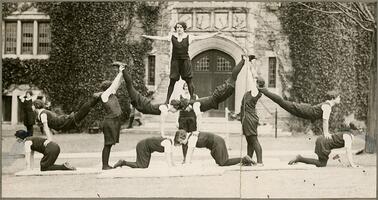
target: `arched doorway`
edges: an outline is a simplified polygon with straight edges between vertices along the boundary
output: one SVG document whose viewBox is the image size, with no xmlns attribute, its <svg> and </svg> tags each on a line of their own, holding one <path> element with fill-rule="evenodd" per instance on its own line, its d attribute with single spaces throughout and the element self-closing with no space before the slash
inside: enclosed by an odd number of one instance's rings
<svg viewBox="0 0 378 200">
<path fill-rule="evenodd" d="M 200 97 L 208 96 L 212 94 L 212 93 L 216 87 L 224 82 L 230 75 L 232 70 L 235 65 L 235 61 L 230 55 L 218 50 L 212 49 L 203 52 L 195 56 L 192 60 L 193 72 L 194 70 L 193 80 L 195 87 L 195 93 Z M 219 105 L 218 110 L 212 110 L 205 113 L 204 112 L 204 116 L 215 117 L 220 117 L 224 116 L 225 107 L 228 107 L 229 110 L 234 110 L 235 100 L 235 94 L 234 94 L 224 102 Z"/>
</svg>

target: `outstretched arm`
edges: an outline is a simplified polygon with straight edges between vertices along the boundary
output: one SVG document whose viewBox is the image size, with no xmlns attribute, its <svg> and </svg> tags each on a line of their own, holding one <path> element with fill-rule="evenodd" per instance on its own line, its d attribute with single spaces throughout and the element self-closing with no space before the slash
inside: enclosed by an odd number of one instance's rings
<svg viewBox="0 0 378 200">
<path fill-rule="evenodd" d="M 194 41 L 195 40 L 200 40 L 205 39 L 216 36 L 217 35 L 221 33 L 219 30 L 218 32 L 217 32 L 210 34 L 194 35 L 190 35 L 189 38 L 190 42 Z"/>
<path fill-rule="evenodd" d="M 39 116 L 41 117 L 41 121 L 43 125 L 43 130 L 45 133 L 48 140 L 53 141 L 52 134 L 52 133 L 48 125 L 48 121 L 47 116 L 45 113 L 43 113 Z"/>
<path fill-rule="evenodd" d="M 354 168 L 359 167 L 359 166 L 354 163 L 352 153 L 352 136 L 347 134 L 343 134 L 344 144 L 345 149 L 346 151 L 346 155 L 350 166 Z"/>
<path fill-rule="evenodd" d="M 166 156 L 166 161 L 169 167 L 172 167 L 176 165 L 174 164 L 173 159 L 172 145 L 171 141 L 168 139 L 165 140 L 161 142 L 163 143 L 161 143 L 164 148 L 165 158 Z"/>
<path fill-rule="evenodd" d="M 160 118 L 160 132 L 162 137 L 165 137 L 165 123 L 168 113 L 168 109 L 166 105 L 164 104 L 162 105 L 159 106 L 160 113 L 161 111 Z"/>
<path fill-rule="evenodd" d="M 170 39 L 169 35 L 167 36 L 154 36 L 144 35 L 140 35 L 143 37 L 154 40 L 160 40 L 169 41 Z"/>
<path fill-rule="evenodd" d="M 32 142 L 30 141 L 26 141 L 24 145 L 25 151 L 26 170 L 32 170 L 34 166 L 34 151 L 32 150 L 31 149 Z"/>
<path fill-rule="evenodd" d="M 194 132 L 193 132 L 190 138 L 189 138 L 187 146 L 188 146 L 187 154 L 185 163 L 190 164 L 191 164 L 192 156 L 194 152 L 195 147 L 198 139 L 198 135 L 199 133 L 200 132 L 196 131 Z"/>
<path fill-rule="evenodd" d="M 119 72 L 108 89 L 101 95 L 101 98 L 103 102 L 107 102 L 109 97 L 111 94 L 115 94 L 119 87 L 120 87 L 122 78 L 122 72 L 125 68 L 125 66 L 124 65 L 120 65 L 119 70 Z"/>
<path fill-rule="evenodd" d="M 330 133 L 329 132 L 329 118 L 331 111 L 331 106 L 326 104 L 325 104 L 321 107 L 323 111 L 323 132 L 324 136 L 328 139 L 331 139 L 332 138 Z"/>
<path fill-rule="evenodd" d="M 197 131 L 200 131 L 201 130 L 202 120 L 202 114 L 200 110 L 200 104 L 199 102 L 195 102 L 193 105 L 193 109 L 196 115 L 196 119 Z"/>
</svg>

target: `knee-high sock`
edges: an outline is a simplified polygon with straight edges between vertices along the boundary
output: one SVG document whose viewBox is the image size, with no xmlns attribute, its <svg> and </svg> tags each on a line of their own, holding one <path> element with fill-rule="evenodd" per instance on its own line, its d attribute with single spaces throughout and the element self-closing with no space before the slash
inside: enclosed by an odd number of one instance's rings
<svg viewBox="0 0 378 200">
<path fill-rule="evenodd" d="M 305 164 L 310 164 L 314 165 L 318 167 L 325 167 L 327 163 L 327 161 L 325 160 L 316 159 L 301 157 L 303 156 L 299 156 L 296 160 L 298 162 L 307 163 Z"/>
<path fill-rule="evenodd" d="M 252 136 L 245 136 L 247 143 L 247 155 L 251 157 L 252 159 L 254 151 L 253 144 L 251 137 Z"/>
<path fill-rule="evenodd" d="M 253 148 L 256 153 L 257 161 L 257 163 L 262 163 L 262 149 L 257 137 L 258 136 L 254 136 L 252 137 L 253 139 Z"/>
<path fill-rule="evenodd" d="M 186 78 L 185 81 L 186 82 L 188 86 L 188 90 L 190 94 L 190 96 L 193 100 L 194 95 L 193 97 L 194 92 L 194 88 L 195 90 L 194 85 L 192 81 L 192 78 Z"/>
<path fill-rule="evenodd" d="M 168 104 L 169 102 L 169 100 L 173 92 L 176 81 L 177 80 L 171 79 L 170 80 L 170 81 L 167 94 L 166 101 L 165 103 Z M 189 85 L 188 86 L 189 88 Z"/>
<path fill-rule="evenodd" d="M 103 167 L 105 166 L 109 166 L 108 161 L 109 163 L 109 158 L 112 145 L 106 145 L 103 147 L 102 154 L 102 163 Z"/>
<path fill-rule="evenodd" d="M 245 60 L 243 59 L 233 68 L 232 73 L 232 78 L 235 82 L 237 79 L 237 77 L 245 63 Z"/>
</svg>

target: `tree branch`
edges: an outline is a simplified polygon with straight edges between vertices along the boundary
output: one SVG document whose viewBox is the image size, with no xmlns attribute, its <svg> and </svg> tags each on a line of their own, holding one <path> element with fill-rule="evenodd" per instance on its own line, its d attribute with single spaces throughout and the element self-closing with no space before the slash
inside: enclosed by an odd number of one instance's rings
<svg viewBox="0 0 378 200">
<path fill-rule="evenodd" d="M 302 5 L 309 9 L 313 11 L 315 11 L 328 14 L 341 14 L 341 12 L 337 11 L 326 11 L 314 8 L 305 4 L 305 3 L 298 2 L 298 4 Z"/>
<path fill-rule="evenodd" d="M 346 11 L 341 7 L 338 5 L 334 3 L 335 6 L 345 15 L 351 19 L 356 23 L 363 29 L 370 32 L 371 32 L 375 31 L 366 27 L 358 20 L 356 18 Z"/>
</svg>

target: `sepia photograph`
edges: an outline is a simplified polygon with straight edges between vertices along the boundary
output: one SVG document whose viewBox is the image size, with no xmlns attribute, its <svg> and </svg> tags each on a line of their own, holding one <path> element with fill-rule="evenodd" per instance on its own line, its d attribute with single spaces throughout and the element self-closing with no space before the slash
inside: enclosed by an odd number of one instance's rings
<svg viewBox="0 0 378 200">
<path fill-rule="evenodd" d="M 377 193 L 378 76 L 377 57 L 377 1 L 324 2 L 296 1 L 139 1 L 135 0 L 113 1 L 64 1 L 3 1 L 1 13 L 2 123 L 1 133 L 2 145 L 2 198 L 175 198 L 254 199 L 288 199 L 321 198 L 376 199 Z"/>
</svg>

